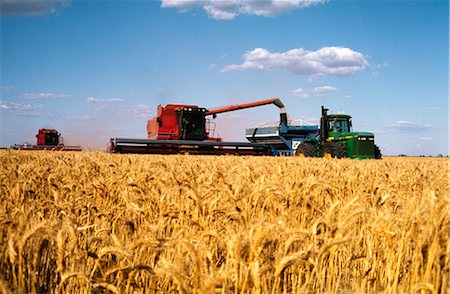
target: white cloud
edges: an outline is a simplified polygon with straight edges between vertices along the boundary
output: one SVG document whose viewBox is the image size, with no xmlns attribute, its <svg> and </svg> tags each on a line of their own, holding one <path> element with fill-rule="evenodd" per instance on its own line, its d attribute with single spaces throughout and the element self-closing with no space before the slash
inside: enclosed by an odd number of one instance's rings
<svg viewBox="0 0 450 294">
<path fill-rule="evenodd" d="M 70 95 L 64 94 L 59 94 L 44 92 L 42 93 L 25 93 L 20 96 L 20 98 L 26 99 L 39 100 L 58 99 L 65 99 L 70 98 Z"/>
<path fill-rule="evenodd" d="M 328 93 L 338 91 L 338 89 L 332 86 L 324 85 L 326 86 L 319 86 L 312 89 L 308 89 L 298 88 L 294 90 L 293 91 L 293 95 L 302 98 L 308 98 L 314 96 L 322 96 Z"/>
<path fill-rule="evenodd" d="M 418 140 L 421 141 L 433 141 L 433 138 L 431 137 L 419 137 Z"/>
<path fill-rule="evenodd" d="M 24 16 L 32 16 L 50 14 L 58 12 L 70 5 L 71 0 L 0 0 L 0 9 L 1 15 Z"/>
<path fill-rule="evenodd" d="M 12 86 L 1 86 L 1 90 L 4 91 L 8 91 L 16 89 Z"/>
<path fill-rule="evenodd" d="M 125 100 L 121 98 L 111 98 L 103 99 L 92 97 L 88 97 L 86 100 L 90 103 L 106 104 L 117 103 L 121 103 L 125 102 Z"/>
<path fill-rule="evenodd" d="M 309 91 L 302 88 L 298 88 L 293 91 L 293 95 L 301 98 L 306 98 L 310 97 L 310 93 Z"/>
<path fill-rule="evenodd" d="M 314 93 L 321 94 L 333 92 L 337 91 L 337 88 L 336 88 L 332 86 L 322 86 L 318 87 L 315 87 L 313 90 Z"/>
<path fill-rule="evenodd" d="M 162 0 L 161 3 L 161 7 L 166 8 L 172 8 L 187 9 L 200 6 L 206 5 L 209 1 L 207 0 Z"/>
<path fill-rule="evenodd" d="M 42 117 L 45 115 L 43 113 L 39 112 L 37 112 L 25 110 L 26 111 L 19 111 L 15 112 L 16 117 L 17 116 L 24 117 Z"/>
<path fill-rule="evenodd" d="M 44 106 L 42 104 L 38 105 L 24 104 L 19 104 L 11 102 L 4 101 L 0 101 L 0 111 L 7 111 L 15 115 L 15 116 L 34 117 L 39 117 L 43 115 L 39 112 L 34 111 L 39 108 L 40 109 Z"/>
<path fill-rule="evenodd" d="M 390 126 L 393 129 L 399 132 L 411 132 L 424 131 L 429 130 L 433 128 L 432 125 L 426 124 L 422 124 L 414 122 L 408 121 L 400 120 Z"/>
<path fill-rule="evenodd" d="M 234 64 L 226 66 L 222 71 L 225 72 L 243 70 L 264 70 L 281 69 L 301 75 L 318 76 L 323 76 L 327 75 L 334 76 L 342 76 L 353 75 L 365 69 L 369 65 L 363 54 L 346 47 L 324 47 L 316 51 L 308 51 L 302 48 L 294 49 L 281 53 L 275 52 L 273 53 L 263 48 L 257 48 L 251 51 L 246 52 L 243 57 L 245 61 L 241 64 Z"/>
<path fill-rule="evenodd" d="M 87 100 L 90 103 L 97 105 L 94 111 L 108 111 L 109 114 L 114 113 L 117 115 L 121 115 L 135 117 L 150 117 L 153 113 L 149 106 L 140 104 L 136 105 L 126 103 L 125 99 L 119 98 L 113 98 L 103 99 L 92 97 L 87 98 Z M 120 103 L 120 106 L 116 105 Z"/>
<path fill-rule="evenodd" d="M 209 16 L 213 18 L 213 19 L 224 20 L 230 20 L 235 18 L 239 13 L 239 1 L 208 1 L 211 3 L 207 3 L 209 4 L 203 6 L 203 8 Z"/>
<path fill-rule="evenodd" d="M 321 0 L 286 0 L 282 1 L 278 0 L 268 0 L 264 1 L 258 0 L 249 0 L 245 1 L 242 1 L 246 4 L 243 7 L 244 12 L 248 14 L 254 14 L 260 16 L 271 16 L 280 14 L 286 12 L 290 10 L 309 7 L 315 5 L 326 2 Z"/>
<path fill-rule="evenodd" d="M 326 2 L 325 0 L 161 0 L 161 7 L 166 8 L 176 8 L 185 13 L 188 9 L 203 8 L 210 18 L 221 20 L 230 20 L 240 15 L 253 15 L 269 17 L 281 14 L 291 10 L 309 7 L 315 5 Z"/>
<path fill-rule="evenodd" d="M 0 109 L 3 110 L 11 110 L 20 111 L 29 110 L 42 107 L 42 105 L 38 106 L 34 106 L 30 104 L 20 104 L 4 101 L 0 101 Z"/>
<path fill-rule="evenodd" d="M 149 106 L 140 104 L 138 105 L 131 105 L 120 109 L 120 113 L 126 114 L 130 114 L 134 116 L 145 117 L 151 118 L 150 117 L 155 114 L 151 111 L 151 110 Z"/>
</svg>

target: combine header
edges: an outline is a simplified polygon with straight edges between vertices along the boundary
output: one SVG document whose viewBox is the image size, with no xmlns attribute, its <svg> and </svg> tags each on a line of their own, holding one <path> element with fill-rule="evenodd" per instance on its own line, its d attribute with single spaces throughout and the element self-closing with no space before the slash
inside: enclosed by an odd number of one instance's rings
<svg viewBox="0 0 450 294">
<path fill-rule="evenodd" d="M 184 153 L 195 154 L 216 154 L 261 155 L 318 157 L 323 156 L 341 158 L 345 157 L 356 158 L 381 158 L 381 154 L 378 148 L 374 143 L 374 133 L 352 131 L 351 117 L 347 115 L 327 115 L 327 109 L 322 108 L 322 114 L 320 130 L 318 126 L 305 126 L 288 124 L 286 109 L 279 98 L 271 99 L 213 109 L 211 110 L 193 105 L 171 104 L 164 106 L 158 105 L 157 116 L 147 121 L 147 129 L 148 139 L 111 138 L 109 148 L 111 153 L 135 153 L 168 154 Z M 222 138 L 214 137 L 215 124 L 209 117 L 215 118 L 217 114 L 265 105 L 273 104 L 280 109 L 280 122 L 276 126 L 252 128 L 246 129 L 246 137 L 249 142 L 223 142 Z"/>
<path fill-rule="evenodd" d="M 11 147 L 12 149 L 37 151 L 41 150 L 54 151 L 81 151 L 81 146 L 65 146 L 63 138 L 60 133 L 59 133 L 54 129 L 47 129 L 43 128 L 39 130 L 37 136 L 36 134 L 37 141 L 36 145 L 26 144 L 19 145 L 15 145 Z"/>
</svg>

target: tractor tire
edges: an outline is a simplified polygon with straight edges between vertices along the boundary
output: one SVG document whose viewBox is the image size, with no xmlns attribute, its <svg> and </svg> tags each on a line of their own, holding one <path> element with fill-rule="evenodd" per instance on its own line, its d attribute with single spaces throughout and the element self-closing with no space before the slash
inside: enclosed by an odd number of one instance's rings
<svg viewBox="0 0 450 294">
<path fill-rule="evenodd" d="M 381 151 L 380 150 L 378 146 L 376 144 L 375 146 L 374 153 L 375 159 L 381 159 L 382 157 Z"/>
<path fill-rule="evenodd" d="M 302 157 L 315 157 L 316 155 L 316 148 L 313 144 L 309 143 L 303 143 L 299 145 L 296 151 L 296 155 Z"/>
<path fill-rule="evenodd" d="M 324 157 L 331 158 L 347 158 L 348 156 L 348 152 L 346 146 L 334 141 L 330 141 L 332 142 L 326 142 L 324 146 Z"/>
</svg>

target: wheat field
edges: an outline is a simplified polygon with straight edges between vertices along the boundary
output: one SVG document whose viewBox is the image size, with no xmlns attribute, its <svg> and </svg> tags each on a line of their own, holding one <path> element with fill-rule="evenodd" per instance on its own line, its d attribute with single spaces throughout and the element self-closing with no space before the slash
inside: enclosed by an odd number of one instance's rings
<svg viewBox="0 0 450 294">
<path fill-rule="evenodd" d="M 386 158 L 379 161 L 342 159 L 219 156 L 161 155 L 126 155 L 94 153 L 2 151 L 0 155 L 0 191 L 2 198 L 0 209 L 0 291 L 6 293 L 305 293 L 449 293 L 449 167 L 449 159 L 417 158 Z"/>
</svg>

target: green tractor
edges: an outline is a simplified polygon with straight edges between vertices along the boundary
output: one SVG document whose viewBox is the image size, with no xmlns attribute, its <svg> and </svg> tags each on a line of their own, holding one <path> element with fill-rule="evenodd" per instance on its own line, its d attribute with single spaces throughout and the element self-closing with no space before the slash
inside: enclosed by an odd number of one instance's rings
<svg viewBox="0 0 450 294">
<path fill-rule="evenodd" d="M 296 152 L 297 156 L 312 157 L 343 158 L 376 159 L 381 159 L 381 152 L 377 145 L 374 144 L 374 134 L 370 132 L 353 132 L 352 127 L 351 116 L 342 114 L 327 114 L 328 110 L 322 106 L 322 111 L 319 135 L 313 139 L 303 141 L 299 146 Z"/>
</svg>

